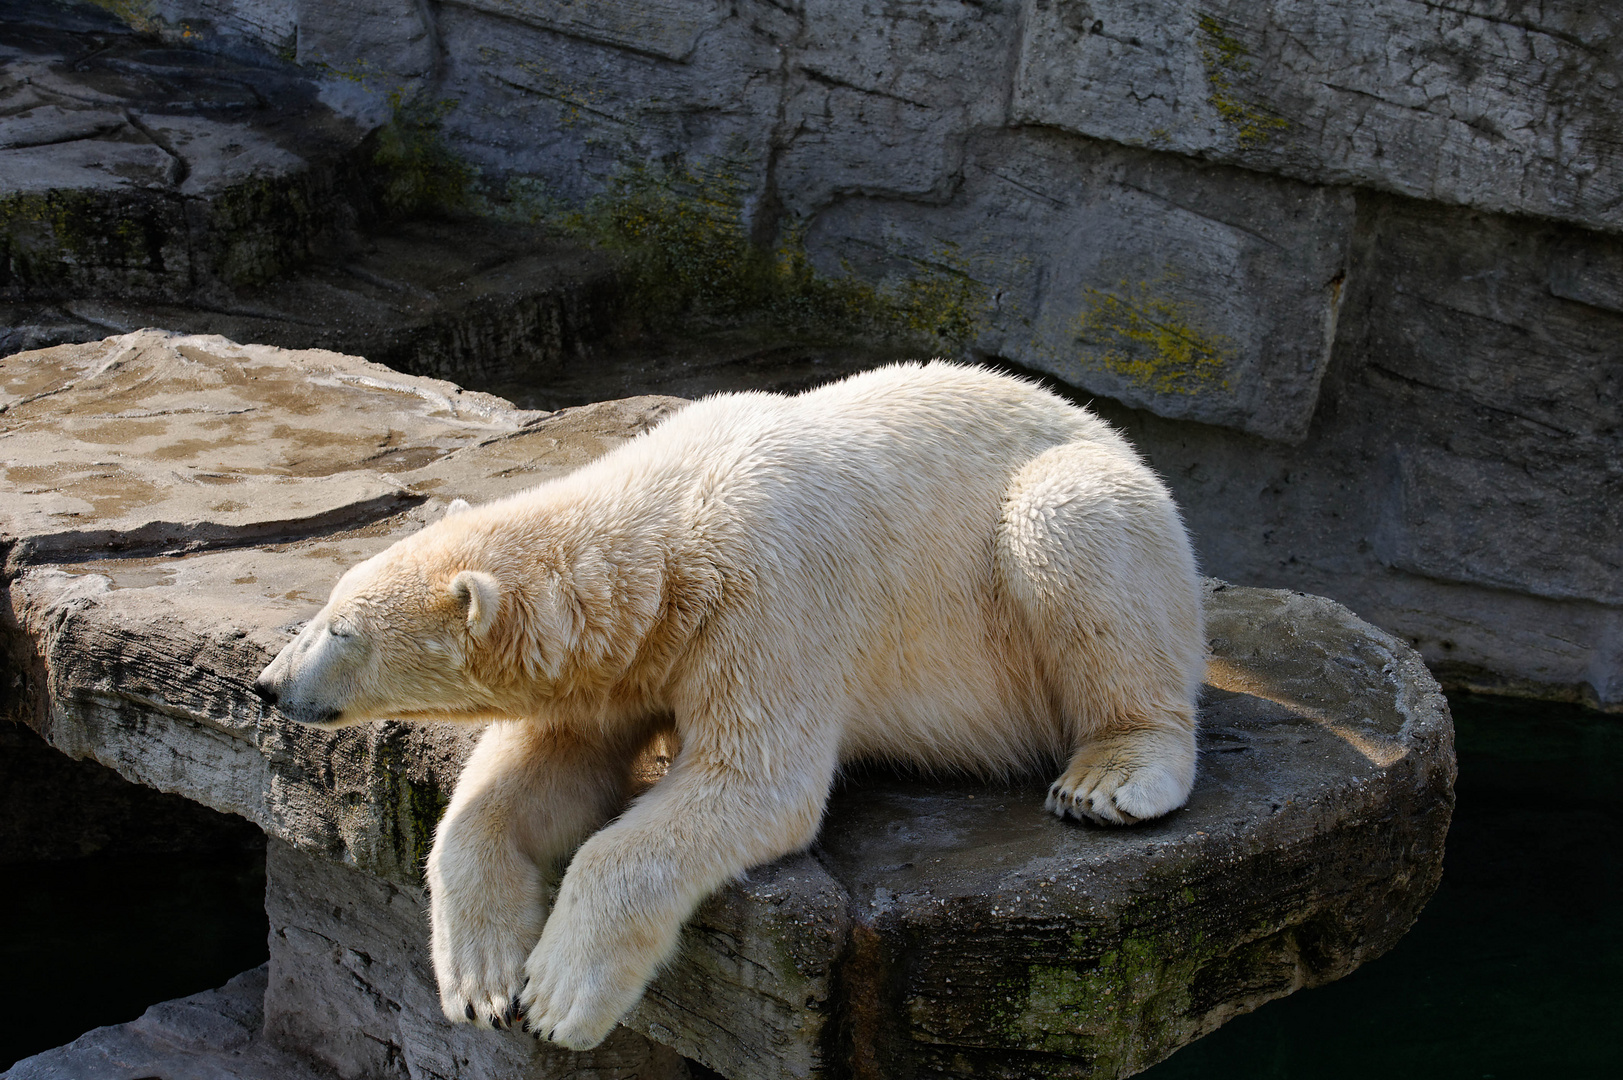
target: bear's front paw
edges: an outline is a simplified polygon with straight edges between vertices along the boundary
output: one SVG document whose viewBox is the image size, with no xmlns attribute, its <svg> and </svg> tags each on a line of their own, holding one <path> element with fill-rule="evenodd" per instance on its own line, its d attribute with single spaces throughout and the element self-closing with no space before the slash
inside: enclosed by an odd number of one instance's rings
<svg viewBox="0 0 1623 1080">
<path fill-rule="evenodd" d="M 1077 755 L 1063 776 L 1050 786 L 1045 807 L 1062 818 L 1067 816 L 1100 824 L 1128 825 L 1165 814 L 1185 804 L 1192 786 L 1194 754 L 1167 753 L 1165 740 L 1128 736 L 1098 741 Z"/>
<path fill-rule="evenodd" d="M 506 1028 L 519 1016 L 519 996 L 524 988 L 523 958 L 468 957 L 443 969 L 435 962 L 435 969 L 440 985 L 440 1006 L 454 1023 L 476 1023 L 482 1028 Z"/>
<path fill-rule="evenodd" d="M 656 965 L 641 962 L 624 940 L 617 947 L 593 933 L 554 932 L 551 923 L 526 964 L 528 983 L 519 999 L 526 1032 L 572 1050 L 586 1050 L 601 1044 L 622 1016 L 635 1005 Z"/>
<path fill-rule="evenodd" d="M 520 995 L 525 985 L 524 964 L 526 949 L 516 935 L 500 935 L 488 928 L 483 935 L 435 933 L 434 964 L 444 1014 L 455 1023 L 472 1022 L 481 1027 L 501 1029 L 511 1025 L 520 1013 Z M 453 945 L 455 936 L 463 939 Z"/>
</svg>

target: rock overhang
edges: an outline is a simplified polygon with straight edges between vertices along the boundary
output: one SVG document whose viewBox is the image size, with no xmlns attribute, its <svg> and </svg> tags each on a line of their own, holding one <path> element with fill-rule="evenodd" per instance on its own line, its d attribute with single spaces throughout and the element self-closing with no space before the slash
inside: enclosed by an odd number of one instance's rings
<svg viewBox="0 0 1623 1080">
<path fill-rule="evenodd" d="M 1046 777 L 999 783 L 858 773 L 835 796 L 813 850 L 758 869 L 708 902 L 689 925 L 679 954 L 626 1024 L 730 1076 L 921 1075 L 967 1067 L 986 1075 L 1127 1075 L 1261 1001 L 1343 975 L 1397 941 L 1436 885 L 1452 799 L 1452 737 L 1445 703 L 1415 653 L 1333 603 L 1317 597 L 1207 583 L 1212 663 L 1202 707 L 1202 770 L 1189 806 L 1162 820 L 1119 831 L 1058 821 L 1041 808 Z M 682 406 L 678 399 L 637 399 L 545 415 L 343 357 L 147 332 L 1 360 L 0 443 L 9 444 L 3 486 L 16 495 L 43 485 L 31 469 L 79 459 L 148 473 L 155 494 L 63 529 L 19 499 L 6 499 L 11 644 L 22 683 L 11 705 L 60 749 L 107 763 L 130 779 L 251 818 L 282 846 L 273 861 L 291 874 L 321 863 L 380 883 L 419 906 L 421 860 L 476 731 L 464 726 L 377 724 L 335 733 L 299 727 L 267 711 L 250 690 L 253 676 L 319 604 L 341 570 L 429 520 L 452 496 L 484 501 L 568 471 Z M 264 533 L 210 534 L 237 512 L 194 501 L 194 513 L 144 512 L 196 487 L 207 497 L 267 474 L 292 491 L 320 490 L 335 477 L 392 485 L 397 504 L 350 504 L 349 516 L 264 514 Z M 194 430 L 219 419 L 256 449 L 222 484 L 197 484 L 157 449 L 192 446 Z M 121 554 L 102 539 L 161 517 L 178 531 Z M 161 414 L 166 432 L 89 444 L 108 424 L 150 422 Z M 387 449 L 347 470 L 328 468 L 351 447 L 382 439 Z M 132 387 L 159 403 L 128 417 Z M 342 443 L 301 440 L 300 431 L 341 435 Z"/>
</svg>

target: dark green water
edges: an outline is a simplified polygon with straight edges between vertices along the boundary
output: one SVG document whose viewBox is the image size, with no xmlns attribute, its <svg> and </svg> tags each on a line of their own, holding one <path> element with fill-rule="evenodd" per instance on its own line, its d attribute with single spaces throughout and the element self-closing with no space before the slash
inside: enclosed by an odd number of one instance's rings
<svg viewBox="0 0 1623 1080">
<path fill-rule="evenodd" d="M 1336 983 L 1279 1000 L 1232 1022 L 1142 1075 L 1147 1080 L 1336 1080 L 1343 1078 L 1406 1080 L 1623 1077 L 1623 779 L 1623 720 L 1576 708 L 1483 698 L 1453 698 L 1459 766 L 1457 806 L 1447 844 L 1443 882 L 1413 929 L 1391 952 Z"/>
<path fill-rule="evenodd" d="M 1390 953 L 1335 984 L 1291 996 L 1236 1020 L 1143 1075 L 1151 1080 L 1326 1080 L 1345 1077 L 1415 1080 L 1623 1077 L 1623 794 L 1623 720 L 1573 708 L 1489 699 L 1454 699 L 1460 766 L 1458 799 L 1441 887 L 1410 934 Z M 151 1003 L 217 986 L 266 959 L 263 859 L 251 851 L 199 856 L 104 857 L 5 866 L 0 911 L 0 1065 L 66 1042 L 92 1027 L 134 1019 Z"/>
</svg>

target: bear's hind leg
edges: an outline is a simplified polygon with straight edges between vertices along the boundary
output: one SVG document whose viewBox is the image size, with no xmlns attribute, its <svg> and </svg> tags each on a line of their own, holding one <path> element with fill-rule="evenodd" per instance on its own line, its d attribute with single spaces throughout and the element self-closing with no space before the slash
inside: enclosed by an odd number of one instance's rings
<svg viewBox="0 0 1623 1080">
<path fill-rule="evenodd" d="M 1154 474 L 1123 448 L 1080 441 L 1050 449 L 1027 464 L 1012 480 L 997 531 L 996 556 L 1003 589 L 1027 635 L 1040 682 L 1057 710 L 1061 739 L 1072 755 L 1067 769 L 1051 788 L 1045 805 L 1059 815 L 1123 825 L 1171 812 L 1186 801 L 1194 780 L 1196 696 L 1205 664 L 1202 600 L 1187 534 L 1171 498 Z"/>
<path fill-rule="evenodd" d="M 595 744 L 524 721 L 503 721 L 490 724 L 464 769 L 446 814 L 438 827 L 428 862 L 432 958 L 445 1014 L 453 1021 L 500 1028 L 514 1021 L 525 961 L 541 935 L 546 917 L 544 876 L 549 868 L 612 814 L 625 798 L 630 778 L 631 749 Z"/>
</svg>

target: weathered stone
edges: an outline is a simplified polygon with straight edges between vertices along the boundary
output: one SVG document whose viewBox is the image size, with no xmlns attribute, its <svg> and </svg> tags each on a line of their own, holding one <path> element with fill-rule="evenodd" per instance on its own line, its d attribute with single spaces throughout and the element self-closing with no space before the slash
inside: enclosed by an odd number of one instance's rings
<svg viewBox="0 0 1623 1080">
<path fill-rule="evenodd" d="M 371 232 L 360 249 L 331 253 L 294 275 L 254 288 L 212 287 L 179 304 L 141 302 L 119 297 L 77 298 L 61 302 L 14 306 L 9 327 L 0 328 L 0 351 L 95 340 L 155 325 L 183 334 L 216 334 L 236 340 L 274 341 L 284 349 L 320 349 L 365 356 L 401 372 L 487 387 L 525 384 L 537 389 L 560 379 L 579 380 L 602 368 L 594 346 L 611 331 L 623 294 L 613 258 L 525 227 L 470 220 L 401 223 Z"/>
<path fill-rule="evenodd" d="M 868 775 L 837 792 L 817 847 L 756 871 L 711 899 L 686 928 L 683 950 L 626 1024 L 730 1077 L 921 1076 L 970 1067 L 992 1075 L 1124 1076 L 1266 999 L 1339 976 L 1393 944 L 1435 886 L 1451 802 L 1452 734 L 1442 699 L 1414 653 L 1326 600 L 1212 584 L 1207 601 L 1213 653 L 1202 774 L 1188 809 L 1132 830 L 1098 830 L 1056 820 L 1042 809 L 1043 776 L 997 786 Z M 250 818 L 270 833 L 273 943 L 266 1030 L 347 1075 L 615 1075 L 680 1066 L 628 1030 L 590 1058 L 537 1051 L 514 1036 L 449 1028 L 440 1017 L 426 960 L 420 870 L 432 828 L 477 731 L 467 726 L 379 724 L 331 733 L 301 728 L 267 712 L 249 688 L 254 675 L 320 601 L 334 575 L 420 523 L 454 494 L 485 500 L 575 467 L 681 404 L 651 398 L 580 409 L 458 441 L 443 432 L 444 386 L 395 377 L 430 402 L 393 420 L 361 408 L 346 421 L 346 438 L 397 428 L 392 449 L 432 459 L 393 474 L 418 506 L 342 531 L 289 524 L 275 543 L 120 559 L 95 548 L 49 555 L 15 544 L 6 630 L 21 712 L 55 747 L 108 764 L 132 780 Z M 142 344 L 229 372 L 251 355 L 262 383 L 359 362 L 147 335 L 103 344 L 104 359 Z M 66 414 L 97 391 L 59 385 L 51 400 Z M 354 392 L 335 376 L 303 400 Z M 76 347 L 65 362 L 95 372 L 87 347 Z"/>
<path fill-rule="evenodd" d="M 830 204 L 852 195 L 946 203 L 960 180 L 967 134 L 1004 124 L 1007 98 L 995 85 L 1007 65 L 1013 10 L 1005 3 L 980 4 L 951 1 L 805 5 L 797 32 L 785 42 L 789 55 L 773 176 L 776 196 L 791 215 L 809 220 Z"/>
<path fill-rule="evenodd" d="M 437 26 L 425 0 L 361 0 L 343 5 L 317 0 L 297 0 L 295 7 L 297 61 L 302 65 L 329 65 L 344 69 L 346 73 L 362 78 L 378 75 L 412 78 L 434 75 L 440 60 Z"/>
<path fill-rule="evenodd" d="M 728 17 L 728 5 L 718 0 L 606 0 L 582 6 L 567 0 L 452 0 L 452 2 L 588 41 L 617 46 L 678 61 L 689 60 L 702 35 Z"/>
<path fill-rule="evenodd" d="M 198 38 L 237 51 L 248 45 L 280 52 L 291 52 L 297 48 L 301 0 L 144 0 L 136 10 L 138 22 L 145 28 L 159 29 L 183 40 Z"/>
<path fill-rule="evenodd" d="M 437 92 L 457 104 L 445 117 L 445 135 L 471 162 L 499 177 L 525 173 L 547 197 L 576 202 L 598 192 L 613 178 L 679 160 L 689 179 L 740 209 L 763 189 L 782 58 L 771 40 L 750 30 L 740 19 L 730 18 L 682 63 L 665 56 L 653 44 L 645 51 L 612 47 L 592 37 L 574 37 L 535 19 L 502 18 L 463 5 L 441 5 L 437 18 L 445 53 L 445 78 Z M 528 8 L 564 11 L 569 5 L 534 3 Z M 699 13 L 710 11 L 709 4 L 681 5 Z M 600 5 L 573 5 L 583 13 Z"/>
<path fill-rule="evenodd" d="M 846 890 L 814 856 L 798 853 L 756 870 L 704 903 L 684 929 L 679 957 L 657 978 L 624 1024 L 707 1064 L 727 1077 L 754 1078 L 840 1075 L 844 1070 L 837 1041 L 843 961 L 848 953 L 851 928 L 850 898 Z"/>
<path fill-rule="evenodd" d="M 11 299 L 105 294 L 175 300 L 210 282 L 255 283 L 298 265 L 353 226 L 358 206 L 366 201 L 356 170 L 364 129 L 319 103 L 320 87 L 295 69 L 160 46 L 106 15 L 80 6 L 10 2 L 0 5 L 0 59 L 7 65 L 0 92 L 0 297 Z"/>
<path fill-rule="evenodd" d="M 1623 24 L 1609 7 L 1578 3 L 1526 4 L 1484 0 L 1451 6 L 1416 0 L 1268 0 L 1028 0 L 1011 110 L 1012 119 L 1322 182 L 1360 185 L 1439 201 L 1559 218 L 1615 232 L 1623 228 L 1623 130 L 1615 103 L 1623 71 Z"/>
<path fill-rule="evenodd" d="M 1412 643 L 1453 685 L 1575 698 L 1613 709 L 1623 700 L 1623 612 L 1615 589 L 1623 559 L 1615 508 L 1623 501 L 1618 444 L 1623 315 L 1555 294 L 1549 283 L 1569 266 L 1583 266 L 1596 282 L 1623 271 L 1623 248 L 1613 239 L 1549 224 L 1364 194 L 1335 349 L 1307 440 L 1292 449 L 1208 427 L 1176 425 L 1099 400 L 1095 407 L 1125 429 L 1175 491 L 1209 573 L 1333 596 Z"/>
<path fill-rule="evenodd" d="M 42 631 L 47 681 L 67 680 L 85 726 L 55 730 L 50 716 L 34 718 L 60 748 L 107 763 L 137 781 L 245 817 L 294 844 L 339 854 L 376 874 L 414 882 L 435 820 L 472 738 L 464 731 L 434 751 L 414 729 L 370 729 L 364 738 L 263 724 L 262 709 L 235 698 L 243 672 L 280 641 L 344 569 L 381 549 L 457 496 L 485 501 L 566 471 L 645 428 L 678 404 L 670 399 L 642 399 L 544 417 L 444 383 L 410 378 L 347 356 L 292 352 L 149 332 L 14 357 L 0 365 L 11 403 L 0 418 L 10 450 L 3 484 L 11 488 L 0 530 L 12 571 L 47 562 L 10 582 L 20 621 Z M 153 664 L 138 678 L 123 670 L 128 641 L 153 637 Z M 182 725 L 158 730 L 126 722 L 154 708 Z M 341 492 L 378 489 L 389 497 L 346 502 L 331 498 L 337 477 Z M 230 497 L 241 490 L 277 492 L 241 507 Z M 25 495 L 45 478 L 61 495 L 41 493 L 36 507 Z M 102 518 L 64 529 L 55 520 L 72 513 Z M 201 481 L 185 467 L 197 455 L 211 463 Z M 132 392 L 142 403 L 135 418 L 122 416 Z M 57 412 L 56 424 L 41 419 L 45 401 Z M 78 618 L 92 607 L 108 620 Z M 108 559 L 118 549 L 144 558 Z"/>
<path fill-rule="evenodd" d="M 490 435 L 515 431 L 537 418 L 490 396 L 400 375 L 383 366 L 329 353 L 294 353 L 146 330 L 120 339 L 13 356 L 0 364 L 0 434 L 9 446 L 3 484 L 9 489 L 0 525 L 13 558 L 73 558 L 119 552 L 158 552 L 229 546 L 363 524 L 423 501 L 394 476 Z"/>
<path fill-rule="evenodd" d="M 970 141 L 961 166 L 961 185 L 951 205 L 940 207 L 850 196 L 819 215 L 807 237 L 808 247 L 830 273 L 846 265 L 899 287 L 937 267 L 973 283 L 964 300 L 976 320 L 973 347 L 1163 416 L 1201 421 L 1293 443 L 1305 438 L 1333 343 L 1353 222 L 1351 193 L 1240 173 L 1037 131 L 990 134 Z"/>
<path fill-rule="evenodd" d="M 268 848 L 266 905 L 271 927 L 271 954 L 264 1000 L 264 1041 L 315 1059 L 341 1077 L 409 1077 L 413 1080 L 482 1080 L 501 1076 L 529 1080 L 685 1080 L 688 1073 L 678 1053 L 621 1028 L 591 1052 L 575 1053 L 552 1047 L 516 1031 L 496 1032 L 449 1024 L 444 1018 L 425 948 L 428 932 L 426 896 L 419 886 L 385 881 L 273 840 Z"/>
<path fill-rule="evenodd" d="M 1042 811 L 1043 777 L 996 788 L 932 781 L 851 782 L 834 801 L 815 852 L 852 897 L 853 953 L 845 960 L 853 1076 L 1127 1076 L 1265 1000 L 1340 977 L 1395 944 L 1436 886 L 1452 796 L 1452 732 L 1443 702 L 1413 652 L 1326 600 L 1294 594 L 1241 589 L 1209 584 L 1207 614 L 1213 655 L 1202 713 L 1201 775 L 1188 807 L 1164 819 L 1128 830 L 1065 827 Z"/>
<path fill-rule="evenodd" d="M 278 1049 L 260 1036 L 268 971 L 263 965 L 236 977 L 218 989 L 155 1005 L 131 1023 L 94 1029 L 68 1045 L 19 1061 L 1 1075 L 6 1080 L 178 1080 L 323 1080 L 331 1074 L 312 1066 L 301 1057 Z"/>
</svg>

